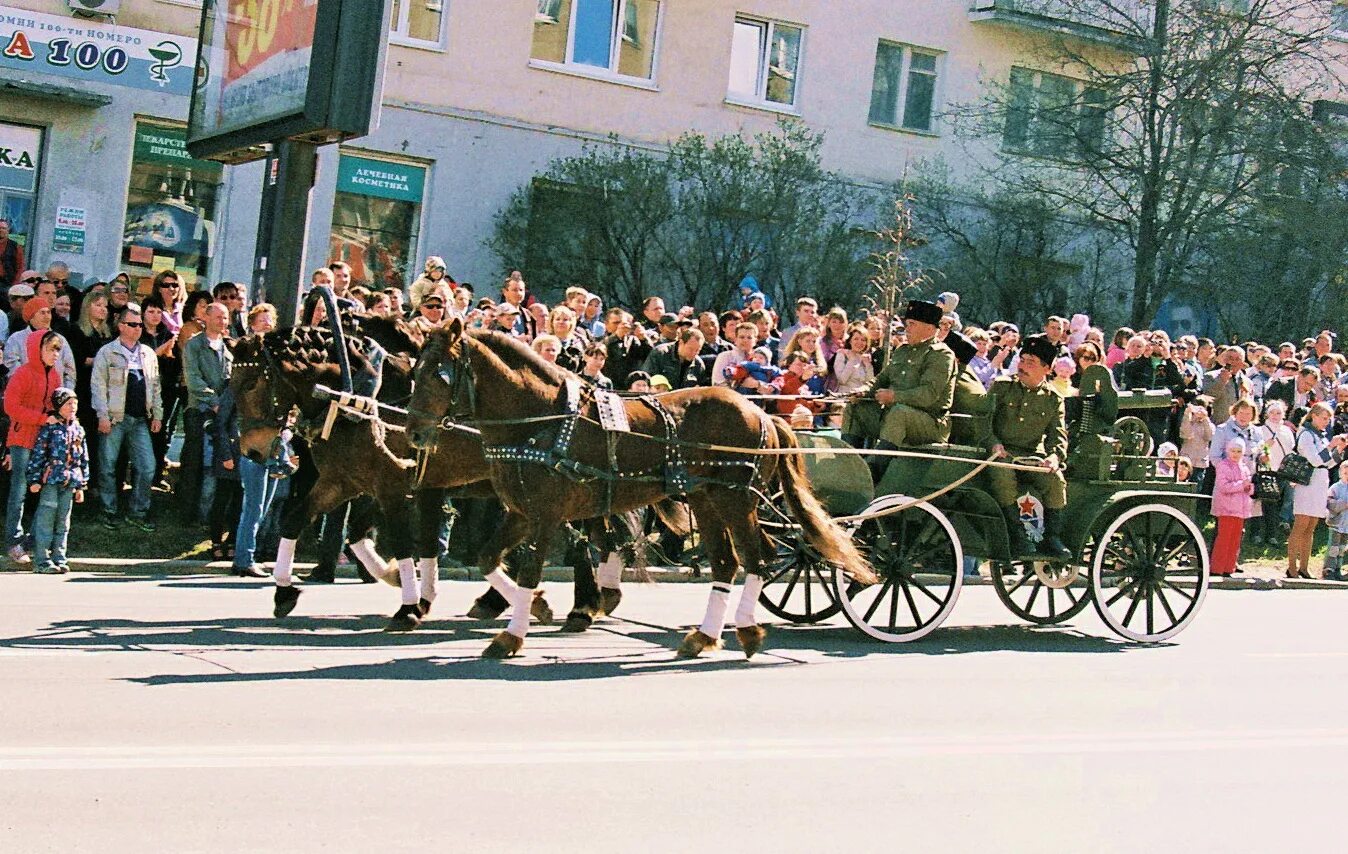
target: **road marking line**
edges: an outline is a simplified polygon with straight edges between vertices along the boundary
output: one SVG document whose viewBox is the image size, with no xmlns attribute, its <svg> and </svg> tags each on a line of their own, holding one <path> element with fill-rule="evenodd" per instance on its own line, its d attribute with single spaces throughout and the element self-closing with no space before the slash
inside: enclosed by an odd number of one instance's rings
<svg viewBox="0 0 1348 854">
<path fill-rule="evenodd" d="M 1229 752 L 1264 750 L 1348 748 L 1348 729 L 1297 731 L 1212 731 L 1118 734 L 1103 738 L 1093 734 L 1038 736 L 1006 734 L 953 737 L 867 737 L 797 740 L 776 739 L 603 742 L 544 742 L 534 745 L 507 744 L 493 745 L 260 745 L 171 747 L 167 746 L 77 747 L 54 746 L 0 748 L 0 771 L 67 771 L 238 768 L 554 765 L 666 763 L 864 759 L 925 756 L 1006 756 Z"/>
</svg>

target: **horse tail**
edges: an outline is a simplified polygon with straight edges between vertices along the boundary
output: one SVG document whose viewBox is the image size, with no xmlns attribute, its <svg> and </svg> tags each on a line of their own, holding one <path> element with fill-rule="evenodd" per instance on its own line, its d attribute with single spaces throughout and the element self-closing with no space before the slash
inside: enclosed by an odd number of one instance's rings
<svg viewBox="0 0 1348 854">
<path fill-rule="evenodd" d="M 669 498 L 665 498 L 655 504 L 653 508 L 660 519 L 676 536 L 685 537 L 689 536 L 693 528 L 690 510 L 685 503 Z"/>
<path fill-rule="evenodd" d="M 839 566 L 856 581 L 867 584 L 874 584 L 878 579 L 869 563 L 852 542 L 852 538 L 834 521 L 814 494 L 809 482 L 802 455 L 790 454 L 778 457 L 777 477 L 787 503 L 795 520 L 801 527 L 807 542 L 826 560 Z M 799 444 L 790 427 L 781 418 L 771 417 L 779 448 L 798 448 Z"/>
</svg>

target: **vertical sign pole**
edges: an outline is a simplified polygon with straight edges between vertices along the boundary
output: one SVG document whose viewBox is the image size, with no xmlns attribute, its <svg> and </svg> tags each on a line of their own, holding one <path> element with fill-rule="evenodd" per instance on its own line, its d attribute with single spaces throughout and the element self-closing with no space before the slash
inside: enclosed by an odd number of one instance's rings
<svg viewBox="0 0 1348 854">
<path fill-rule="evenodd" d="M 317 162 L 317 144 L 292 140 L 275 143 L 265 163 L 254 274 L 259 299 L 270 302 L 277 308 L 279 324 L 285 326 L 293 324 L 297 315 L 304 272 L 305 243 L 308 230 L 311 192 L 315 182 Z"/>
</svg>

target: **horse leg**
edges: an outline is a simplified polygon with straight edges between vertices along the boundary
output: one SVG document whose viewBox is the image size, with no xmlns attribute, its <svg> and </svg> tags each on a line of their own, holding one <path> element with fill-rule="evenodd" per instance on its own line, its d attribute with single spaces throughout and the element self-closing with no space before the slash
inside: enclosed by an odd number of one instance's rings
<svg viewBox="0 0 1348 854">
<path fill-rule="evenodd" d="M 556 527 L 555 520 L 531 519 L 520 513 L 509 511 L 506 520 L 497 530 L 483 553 L 480 565 L 491 585 L 512 604 L 510 623 L 506 630 L 497 635 L 481 655 L 486 658 L 506 658 L 517 654 L 522 647 L 528 630 L 530 611 L 542 573 L 542 565 L 551 536 Z M 504 573 L 501 562 L 507 552 L 528 537 L 531 546 L 518 568 L 518 584 Z"/>
<path fill-rule="evenodd" d="M 345 498 L 339 485 L 320 478 L 302 499 L 287 507 L 281 521 L 281 535 L 273 568 L 273 577 L 275 585 L 273 615 L 278 619 L 289 615 L 296 606 L 301 592 L 293 586 L 293 561 L 297 542 L 304 528 L 320 515 L 336 507 Z"/>
<path fill-rule="evenodd" d="M 567 563 L 573 567 L 574 605 L 562 628 L 563 632 L 585 632 L 601 613 L 600 592 L 595 577 L 594 566 L 597 547 L 602 543 L 603 529 L 602 520 L 592 520 L 584 525 L 585 534 L 575 538 L 566 555 Z"/>
<path fill-rule="evenodd" d="M 675 654 L 679 658 L 696 658 L 705 650 L 719 648 L 736 568 L 732 546 L 727 528 L 711 501 L 699 497 L 693 508 L 700 525 L 713 579 L 704 618 L 700 626 L 686 635 Z"/>
<path fill-rule="evenodd" d="M 373 540 L 378 527 L 384 520 L 380 519 L 377 504 L 364 495 L 352 501 L 347 523 L 347 548 L 356 561 L 357 576 L 362 583 L 373 583 L 381 579 L 392 585 L 387 566 L 379 557 L 373 546 Z M 365 549 L 368 542 L 369 552 Z M 374 556 L 370 559 L 371 551 Z"/>
<path fill-rule="evenodd" d="M 390 618 L 385 630 L 389 632 L 411 632 L 421 624 L 422 614 L 419 604 L 420 592 L 416 576 L 416 565 L 412 540 L 406 534 L 406 529 L 401 526 L 391 548 L 397 561 L 401 595 L 401 606 Z M 402 492 L 385 494 L 378 499 L 387 519 L 409 519 L 413 510 L 412 504 Z"/>
<path fill-rule="evenodd" d="M 603 549 L 607 554 L 598 569 L 598 581 L 600 589 L 600 615 L 610 615 L 615 611 L 622 599 L 621 583 L 624 566 L 622 548 L 630 543 L 637 548 L 643 548 L 645 544 L 639 542 L 641 535 L 641 518 L 635 510 L 606 519 L 605 531 L 606 537 Z M 637 565 L 641 566 L 641 557 L 637 557 Z"/>
<path fill-rule="evenodd" d="M 442 546 L 440 532 L 444 518 L 445 489 L 440 488 L 418 490 L 415 495 L 418 535 L 416 549 L 421 588 L 418 605 L 424 618 L 428 614 L 437 595 L 438 569 L 438 559 Z"/>
<path fill-rule="evenodd" d="M 751 493 L 744 492 L 728 496 L 720 503 L 739 562 L 745 570 L 745 578 L 735 613 L 736 634 L 746 658 L 750 658 L 762 648 L 767 630 L 758 624 L 756 616 L 757 602 L 763 586 L 762 565 L 763 536 L 758 524 L 756 509 Z"/>
</svg>

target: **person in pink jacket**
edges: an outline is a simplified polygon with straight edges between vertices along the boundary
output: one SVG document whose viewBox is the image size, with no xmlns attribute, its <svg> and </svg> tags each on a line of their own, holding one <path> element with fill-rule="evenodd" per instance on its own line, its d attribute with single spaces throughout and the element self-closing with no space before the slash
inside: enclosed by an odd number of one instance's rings
<svg viewBox="0 0 1348 854">
<path fill-rule="evenodd" d="M 1211 556 L 1211 573 L 1216 576 L 1228 576 L 1236 572 L 1245 519 L 1251 515 L 1253 506 L 1252 496 L 1254 491 L 1252 475 L 1245 463 L 1246 445 L 1243 439 L 1232 439 L 1226 446 L 1224 457 L 1215 463 L 1215 483 L 1211 506 L 1211 511 L 1217 522 L 1216 535 Z"/>
</svg>

